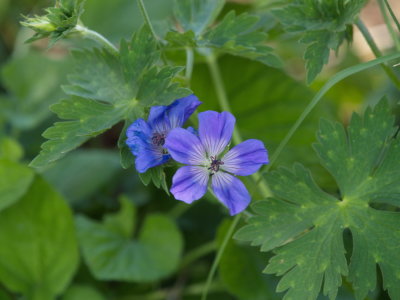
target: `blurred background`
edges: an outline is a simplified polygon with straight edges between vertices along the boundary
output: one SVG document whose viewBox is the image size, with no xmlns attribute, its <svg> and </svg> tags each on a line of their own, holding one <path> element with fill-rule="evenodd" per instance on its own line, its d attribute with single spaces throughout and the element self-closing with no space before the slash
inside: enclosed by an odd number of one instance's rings
<svg viewBox="0 0 400 300">
<path fill-rule="evenodd" d="M 321 74 L 310 87 L 305 84 L 304 62 L 302 58 L 304 48 L 297 43 L 297 36 L 284 32 L 268 11 L 274 1 L 262 0 L 228 1 L 223 14 L 233 8 L 238 12 L 248 11 L 261 15 L 265 29 L 269 34 L 269 42 L 284 62 L 284 70 L 278 70 L 241 58 L 226 55 L 219 59 L 229 99 L 243 136 L 262 139 L 272 153 L 314 94 L 333 74 L 342 69 L 374 57 L 359 33 L 355 29 L 353 45 L 343 45 L 338 53 L 332 53 L 332 58 Z M 20 144 L 24 162 L 28 163 L 37 155 L 44 140 L 40 134 L 58 119 L 47 108 L 65 97 L 61 86 L 67 83 L 67 75 L 71 70 L 72 63 L 69 51 L 74 48 L 92 47 L 91 42 L 78 39 L 59 42 L 50 49 L 45 39 L 29 44 L 23 43 L 32 35 L 32 31 L 19 25 L 23 15 L 42 14 L 44 8 L 52 6 L 55 2 L 44 0 L 0 0 L 0 139 L 8 137 Z M 184 208 L 168 195 L 152 186 L 144 187 L 134 169 L 122 170 L 119 161 L 119 155 L 116 144 L 123 124 L 119 124 L 105 134 L 91 140 L 79 149 L 69 154 L 63 159 L 38 172 L 62 194 L 76 213 L 81 213 L 99 220 L 105 213 L 117 211 L 119 205 L 118 198 L 123 194 L 137 206 L 139 219 L 148 213 L 157 211 L 174 215 L 184 235 L 185 252 L 214 240 L 218 226 L 226 216 L 225 210 L 212 199 L 197 202 L 188 209 Z M 336 185 L 331 178 L 319 165 L 311 147 L 321 117 L 347 123 L 353 111 L 361 111 L 368 105 L 376 103 L 384 93 L 393 105 L 398 103 L 399 94 L 380 69 L 376 68 L 355 75 L 336 85 L 326 96 L 298 131 L 276 165 L 290 166 L 296 160 L 311 168 L 319 184 L 332 193 L 337 193 Z M 102 34 L 117 45 L 122 38 L 128 38 L 144 22 L 134 0 L 87 0 L 82 20 L 84 25 Z M 62 299 L 140 299 L 128 295 L 138 292 L 154 291 L 155 285 L 139 285 L 117 282 L 100 282 L 94 279 L 85 265 L 81 263 L 73 285 Z M 196 56 L 191 88 L 203 103 L 200 110 L 219 109 L 207 68 L 200 58 Z M 382 52 L 393 52 L 396 46 L 392 43 L 376 2 L 371 0 L 360 16 L 370 30 Z M 157 284 L 156 288 L 179 286 L 182 280 L 186 286 L 206 277 L 213 257 L 211 252 L 188 270 Z M 146 6 L 157 31 L 162 32 L 166 22 L 171 20 L 173 0 L 145 0 Z M 217 286 L 209 299 L 238 299 Z M 277 281 L 273 276 L 261 275 L 271 290 L 271 299 L 281 299 L 273 292 Z M 184 65 L 184 53 L 172 53 L 169 58 L 178 64 Z M 353 299 L 345 284 L 338 299 Z M 391 4 L 396 14 L 400 17 L 400 1 L 391 0 Z M 14 299 L 5 289 L 0 287 L 0 299 Z M 263 259 L 257 263 L 257 268 L 261 271 L 268 255 L 257 254 Z M 378 291 L 370 297 L 383 300 L 385 295 Z M 184 299 L 200 299 L 189 295 Z"/>
</svg>

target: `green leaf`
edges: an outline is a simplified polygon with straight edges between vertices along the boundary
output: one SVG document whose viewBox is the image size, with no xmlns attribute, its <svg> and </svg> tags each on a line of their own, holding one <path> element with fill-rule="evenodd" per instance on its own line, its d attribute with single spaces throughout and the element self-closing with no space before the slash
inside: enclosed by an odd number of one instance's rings
<svg viewBox="0 0 400 300">
<path fill-rule="evenodd" d="M 1 70 L 1 76 L 8 93 L 0 103 L 0 114 L 14 127 L 21 130 L 30 130 L 39 125 L 52 115 L 48 107 L 60 99 L 62 92 L 59 86 L 66 81 L 66 73 L 70 71 L 69 59 L 64 58 L 52 59 L 47 56 L 33 52 L 29 52 L 25 55 L 15 57 L 8 61 Z"/>
<path fill-rule="evenodd" d="M 34 177 L 33 170 L 21 164 L 6 159 L 0 158 L 0 211 L 13 204 L 21 198 L 26 192 L 31 184 Z"/>
<path fill-rule="evenodd" d="M 400 241 L 400 215 L 383 204 L 400 207 L 400 171 L 398 163 L 400 156 L 400 140 L 395 137 L 394 119 L 391 115 L 386 101 L 382 101 L 373 109 L 367 109 L 363 117 L 354 113 L 347 131 L 339 124 L 323 121 L 318 132 L 318 142 L 315 147 L 321 162 L 336 180 L 340 189 L 340 198 L 322 191 L 315 183 L 309 171 L 300 165 L 295 165 L 294 170 L 283 169 L 268 174 L 267 179 L 275 197 L 252 205 L 258 216 L 250 218 L 249 223 L 238 232 L 236 237 L 243 240 L 251 241 L 253 245 L 260 245 L 262 251 L 274 250 L 276 255 L 270 260 L 265 272 L 283 276 L 276 291 L 288 291 L 283 299 L 316 299 L 322 285 L 323 293 L 331 299 L 335 299 L 338 287 L 342 284 L 341 276 L 347 276 L 353 284 L 356 299 L 364 299 L 369 291 L 375 290 L 376 284 L 376 264 L 384 275 L 383 288 L 387 290 L 392 299 L 400 298 L 400 289 L 398 283 L 400 276 L 400 267 L 392 262 L 400 260 L 398 248 Z M 343 232 L 346 228 L 350 230 L 354 243 L 349 267 L 346 263 Z"/>
<path fill-rule="evenodd" d="M 337 51 L 344 40 L 350 38 L 351 25 L 354 23 L 360 11 L 367 1 L 365 0 L 343 1 L 324 1 L 302 0 L 297 0 L 292 3 L 281 8 L 272 11 L 275 16 L 279 19 L 285 29 L 290 32 L 303 33 L 304 35 L 299 41 L 307 45 L 304 57 L 306 61 L 307 77 L 307 82 L 310 84 L 321 71 L 324 64 L 328 62 L 330 49 Z"/>
<path fill-rule="evenodd" d="M 10 290 L 24 294 L 29 299 L 54 299 L 56 295 L 62 293 L 70 281 L 78 265 L 78 250 L 74 230 L 72 215 L 70 210 L 63 199 L 41 178 L 36 178 L 25 195 L 15 204 L 0 212 L 0 244 L 5 246 L 0 248 L 0 281 Z"/>
<path fill-rule="evenodd" d="M 11 138 L 7 137 L 0 137 L 0 159 L 7 159 L 13 161 L 18 161 L 23 157 L 24 151 L 20 144 L 18 142 Z"/>
<path fill-rule="evenodd" d="M 139 230 L 138 237 L 132 237 L 136 220 L 134 208 L 131 202 L 125 198 L 122 198 L 121 211 L 113 215 L 107 215 L 101 224 L 82 216 L 77 217 L 76 222 L 78 230 L 78 234 L 85 261 L 93 274 L 97 279 L 142 282 L 147 282 L 161 279 L 171 274 L 177 268 L 183 245 L 181 234 L 175 224 L 168 218 L 159 214 L 152 214 L 146 217 L 143 224 Z"/>
<path fill-rule="evenodd" d="M 35 31 L 35 35 L 26 42 L 31 42 L 48 37 L 50 40 L 50 46 L 54 45 L 59 40 L 66 37 L 70 33 L 72 32 L 77 24 L 79 19 L 83 12 L 84 0 L 59 0 L 54 7 L 46 9 L 46 14 L 42 16 L 29 17 L 25 17 L 25 21 L 21 22 L 21 24 Z"/>
<path fill-rule="evenodd" d="M 199 35 L 204 32 L 205 29 L 214 22 L 217 17 L 225 4 L 225 0 L 193 0 L 189 1 L 185 0 L 175 0 L 174 12 L 175 16 L 184 30 L 185 31 L 193 31 L 195 35 Z"/>
<path fill-rule="evenodd" d="M 267 65 L 274 67 L 280 67 L 282 62 L 274 55 L 272 53 L 272 48 L 264 45 L 267 35 L 263 32 L 259 31 L 257 25 L 259 18 L 258 16 L 252 16 L 245 13 L 238 16 L 236 16 L 234 11 L 231 11 L 225 16 L 219 24 L 204 34 L 198 44 L 203 47 L 213 47 L 217 49 L 231 54 L 245 57 L 254 60 L 259 61 Z"/>
<path fill-rule="evenodd" d="M 144 107 L 169 104 L 174 100 L 189 95 L 192 91 L 180 87 L 173 79 L 181 69 L 180 67 L 157 67 L 159 56 L 156 46 L 156 42 L 150 33 L 148 27 L 144 27 L 135 34 L 130 44 L 123 41 L 121 45 L 120 56 L 116 57 L 104 50 L 99 50 L 75 52 L 76 64 L 76 72 L 69 77 L 71 84 L 63 89 L 72 97 L 50 107 L 61 119 L 68 120 L 56 123 L 44 132 L 43 136 L 49 140 L 42 145 L 42 151 L 30 164 L 35 167 L 41 167 L 60 158 L 70 151 L 76 148 L 92 137 L 96 136 L 109 129 L 120 121 L 131 121 L 142 115 Z M 125 141 L 125 134 L 123 130 L 121 140 Z M 119 142 L 121 147 L 125 143 Z"/>
<path fill-rule="evenodd" d="M 169 190 L 166 181 L 166 176 L 162 166 L 158 166 L 151 168 L 147 171 L 144 173 L 139 173 L 139 176 L 144 185 L 146 186 L 151 182 L 158 188 L 162 188 L 169 196 Z"/>
<path fill-rule="evenodd" d="M 90 196 L 99 191 L 102 186 L 109 183 L 116 175 L 120 168 L 118 153 L 110 151 L 104 150 L 84 149 L 86 150 L 78 150 L 72 153 L 68 156 L 45 169 L 42 174 L 46 180 L 54 186 L 70 203 L 75 204 L 81 201 L 90 200 Z"/>
<path fill-rule="evenodd" d="M 256 252 L 248 246 L 240 245 L 237 241 L 230 239 L 224 251 L 219 264 L 219 273 L 221 280 L 224 284 L 229 292 L 241 299 L 246 300 L 278 299 L 273 297 L 269 286 L 266 279 L 267 276 L 261 273 L 262 269 L 262 258 L 265 258 L 261 254 Z M 217 242 L 220 247 L 231 223 L 231 221 L 226 220 L 220 224 L 217 234 Z"/>
</svg>

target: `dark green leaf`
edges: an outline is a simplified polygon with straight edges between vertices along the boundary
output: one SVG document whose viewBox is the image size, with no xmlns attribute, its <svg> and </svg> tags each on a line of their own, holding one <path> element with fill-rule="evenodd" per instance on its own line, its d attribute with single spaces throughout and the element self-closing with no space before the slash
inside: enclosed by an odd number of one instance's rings
<svg viewBox="0 0 400 300">
<path fill-rule="evenodd" d="M 86 285 L 81 285 L 75 284 L 68 288 L 64 295 L 63 294 L 62 300 L 85 300 L 83 299 L 92 300 L 106 300 L 106 298 L 97 290 L 93 287 Z"/>
<path fill-rule="evenodd" d="M 62 198 L 44 181 L 40 178 L 36 178 L 25 195 L 15 204 L 0 212 L 0 244 L 4 245 L 0 249 L 0 281 L 10 290 L 24 294 L 27 299 L 52 299 L 64 291 L 77 267 L 79 258 L 71 211 Z"/>
<path fill-rule="evenodd" d="M 400 208 L 400 169 L 398 165 L 400 157 L 400 139 L 393 137 L 396 130 L 393 126 L 394 119 L 390 114 L 387 102 L 382 100 L 374 109 L 367 109 L 363 118 L 358 115 L 353 115 L 347 133 L 342 125 L 326 121 L 322 122 L 315 147 L 322 163 L 337 181 L 341 195 L 340 199 L 321 190 L 314 181 L 309 171 L 300 165 L 296 165 L 293 170 L 283 169 L 268 174 L 267 179 L 275 197 L 267 201 L 260 201 L 252 206 L 258 216 L 250 218 L 249 224 L 238 232 L 237 237 L 244 240 L 252 241 L 252 245 L 260 245 L 262 251 L 274 250 L 276 254 L 270 261 L 265 272 L 283 276 L 278 286 L 277 291 L 288 291 L 283 299 L 316 299 L 322 286 L 324 294 L 334 300 L 342 281 L 341 276 L 347 276 L 353 283 L 356 299 L 364 299 L 369 291 L 374 290 L 376 285 L 376 264 L 380 269 L 384 277 L 383 285 L 393 300 L 400 297 L 400 289 L 397 283 L 400 279 L 400 266 L 393 263 L 400 260 L 398 248 L 400 241 L 400 213 L 371 207 L 381 203 L 390 204 Z M 353 249 L 349 267 L 347 264 L 343 239 L 343 231 L 346 227 L 350 230 L 353 238 Z"/>
<path fill-rule="evenodd" d="M 162 166 L 155 166 L 157 167 L 150 168 L 147 172 L 143 173 L 139 173 L 139 176 L 144 185 L 146 185 L 146 186 L 151 182 L 158 188 L 162 188 L 169 196 L 169 190 L 166 181 L 166 176 Z"/>
<path fill-rule="evenodd" d="M 146 26 L 139 31 L 135 34 L 130 44 L 123 41 L 121 45 L 120 56 L 116 57 L 105 51 L 99 50 L 76 52 L 77 66 L 75 73 L 70 76 L 71 85 L 65 87 L 65 91 L 72 97 L 52 106 L 52 110 L 62 119 L 68 121 L 56 123 L 42 134 L 49 140 L 43 144 L 41 153 L 30 164 L 35 167 L 41 167 L 60 158 L 89 139 L 107 130 L 117 123 L 124 120 L 129 121 L 137 118 L 143 114 L 143 108 L 148 106 L 169 104 L 174 100 L 189 95 L 191 91 L 181 87 L 172 81 L 181 68 L 177 67 L 156 67 L 159 57 L 155 41 Z M 119 144 L 121 148 L 124 144 L 125 138 L 125 132 L 122 132 L 123 137 Z"/>
<path fill-rule="evenodd" d="M 84 258 L 92 273 L 97 279 L 142 282 L 155 281 L 170 275 L 177 267 L 182 249 L 182 237 L 176 225 L 168 218 L 159 214 L 154 214 L 147 216 L 136 239 L 132 235 L 136 221 L 133 204 L 127 199 L 122 197 L 121 210 L 118 214 L 106 216 L 102 223 L 95 222 L 83 216 L 78 217 L 76 221 Z"/>
<path fill-rule="evenodd" d="M 320 72 L 324 64 L 328 62 L 330 49 L 337 51 L 344 39 L 349 37 L 348 32 L 350 27 L 355 21 L 360 11 L 367 1 L 365 0 L 343 1 L 336 0 L 331 1 L 297 0 L 292 3 L 281 8 L 273 10 L 274 15 L 278 18 L 286 30 L 290 32 L 296 32 L 304 34 L 300 42 L 307 44 L 305 55 L 307 74 L 307 82 L 311 83 Z"/>
<path fill-rule="evenodd" d="M 34 176 L 32 169 L 13 161 L 1 158 L 0 159 L 0 211 L 4 209 L 14 203 L 24 195 L 30 186 Z"/>
</svg>

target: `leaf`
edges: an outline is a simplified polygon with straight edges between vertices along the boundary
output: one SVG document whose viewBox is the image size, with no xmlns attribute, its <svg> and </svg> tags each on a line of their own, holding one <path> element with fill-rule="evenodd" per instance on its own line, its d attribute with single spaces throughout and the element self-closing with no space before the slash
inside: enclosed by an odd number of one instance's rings
<svg viewBox="0 0 400 300">
<path fill-rule="evenodd" d="M 263 44 L 267 37 L 267 36 L 264 32 L 258 31 L 257 23 L 259 22 L 259 17 L 246 14 L 246 13 L 236 16 L 233 10 L 226 15 L 218 25 L 206 32 L 199 42 L 200 47 L 213 47 L 217 49 L 231 54 L 245 57 L 249 59 L 256 60 L 273 67 L 280 67 L 281 63 L 279 59 L 271 53 L 273 49 Z"/>
<path fill-rule="evenodd" d="M 183 245 L 181 234 L 175 224 L 168 218 L 159 214 L 152 214 L 146 217 L 137 238 L 132 239 L 136 216 L 132 203 L 127 198 L 122 198 L 120 213 L 106 216 L 101 224 L 82 216 L 77 217 L 76 222 L 78 230 L 78 235 L 86 264 L 97 279 L 102 280 L 112 280 L 142 282 L 147 282 L 161 279 L 171 274 L 177 268 Z"/>
<path fill-rule="evenodd" d="M 0 280 L 8 289 L 25 295 L 27 299 L 52 299 L 64 291 L 77 267 L 79 258 L 71 211 L 62 198 L 42 179 L 37 176 L 25 195 L 15 204 L 0 212 L 0 245 L 8 245 L 0 248 Z"/>
<path fill-rule="evenodd" d="M 290 32 L 303 33 L 303 37 L 299 41 L 307 45 L 304 57 L 306 61 L 307 77 L 307 83 L 311 83 L 321 71 L 324 64 L 328 62 L 330 49 L 337 51 L 344 40 L 350 38 L 351 26 L 355 21 L 360 11 L 367 1 L 365 0 L 343 1 L 339 0 L 331 1 L 297 0 L 290 4 L 286 4 L 281 8 L 272 10 L 272 12 L 279 20 L 282 24 L 285 30 Z"/>
<path fill-rule="evenodd" d="M 0 158 L 0 211 L 4 209 L 18 201 L 26 192 L 31 184 L 34 177 L 33 170 L 21 164 L 6 159 Z"/>
<path fill-rule="evenodd" d="M 213 23 L 222 9 L 225 3 L 225 0 L 194 0 L 190 1 L 182 0 L 175 0 L 174 10 L 174 14 L 177 19 L 184 30 L 185 31 L 193 31 L 197 36 L 204 32 L 207 27 Z"/>
<path fill-rule="evenodd" d="M 66 80 L 66 73 L 70 71 L 69 62 L 68 58 L 56 59 L 52 59 L 44 55 L 33 52 L 29 52 L 25 55 L 15 57 L 8 61 L 1 70 L 1 76 L 8 93 L 0 103 L 0 114 L 14 127 L 20 130 L 31 130 L 39 125 L 52 115 L 48 107 L 57 101 L 63 95 L 60 86 Z"/>
<path fill-rule="evenodd" d="M 273 296 L 266 280 L 267 276 L 261 273 L 262 269 L 262 258 L 265 258 L 259 253 L 257 253 L 247 246 L 241 245 L 236 241 L 231 238 L 224 251 L 219 264 L 219 272 L 221 280 L 229 292 L 238 297 L 238 299 L 249 300 L 278 299 Z M 226 220 L 220 224 L 217 234 L 217 242 L 220 247 L 231 223 L 231 221 Z"/>
<path fill-rule="evenodd" d="M 99 191 L 102 186 L 109 183 L 114 177 L 120 169 L 118 153 L 110 151 L 104 150 L 84 149 L 86 150 L 78 150 L 75 152 L 45 169 L 42 174 L 46 180 L 54 186 L 68 201 L 74 205 L 81 201 L 88 200 L 95 192 Z"/>
<path fill-rule="evenodd" d="M 275 197 L 252 205 L 258 216 L 250 218 L 249 223 L 238 232 L 236 237 L 260 246 L 262 251 L 274 250 L 276 255 L 270 260 L 265 272 L 283 276 L 277 288 L 278 292 L 288 290 L 284 299 L 316 299 L 322 285 L 323 293 L 331 299 L 335 299 L 338 287 L 342 284 L 341 276 L 347 276 L 353 284 L 356 299 L 364 299 L 368 292 L 375 289 L 377 277 L 376 272 L 376 263 L 383 274 L 383 288 L 387 290 L 392 299 L 400 298 L 400 289 L 398 283 L 400 276 L 400 266 L 393 263 L 400 259 L 398 248 L 400 241 L 400 214 L 379 204 L 388 204 L 400 207 L 400 170 L 398 164 L 400 157 L 400 140 L 394 136 L 397 129 L 393 127 L 394 119 L 390 114 L 387 102 L 382 100 L 374 109 L 367 109 L 363 118 L 355 113 L 346 132 L 342 125 L 323 121 L 318 132 L 318 142 L 315 147 L 321 162 L 336 180 L 340 189 L 340 198 L 322 191 L 315 183 L 309 171 L 300 165 L 295 165 L 294 170 L 283 169 L 268 174 L 267 179 Z M 353 241 L 353 248 L 349 267 L 346 260 L 342 232 L 346 228 L 350 230 Z"/>
<path fill-rule="evenodd" d="M 18 161 L 23 157 L 24 151 L 20 144 L 18 142 L 11 138 L 7 137 L 0 137 L 0 159 L 7 159 L 13 161 Z"/>
<path fill-rule="evenodd" d="M 260 17 L 254 16 L 244 13 L 237 16 L 234 11 L 230 11 L 222 20 L 219 24 L 199 34 L 195 35 L 192 30 L 181 33 L 176 31 L 171 31 L 167 33 L 166 38 L 171 48 L 181 47 L 213 48 L 222 52 L 244 57 L 249 59 L 258 61 L 273 67 L 280 67 L 282 62 L 272 53 L 272 49 L 264 44 L 268 36 L 260 30 Z"/>
<path fill-rule="evenodd" d="M 143 184 L 146 186 L 151 182 L 158 188 L 162 188 L 169 196 L 169 190 L 166 181 L 166 176 L 162 166 L 159 166 L 151 168 L 149 170 L 144 173 L 139 173 L 139 176 Z"/>
<path fill-rule="evenodd" d="M 41 167 L 62 157 L 68 152 L 78 147 L 92 137 L 96 136 L 109 129 L 120 121 L 136 119 L 143 114 L 143 109 L 150 106 L 168 104 L 174 100 L 188 95 L 192 92 L 173 82 L 174 78 L 182 68 L 165 66 L 161 68 L 156 67 L 159 57 L 155 41 L 146 26 L 135 34 L 130 44 L 123 41 L 121 45 L 120 56 L 116 57 L 104 50 L 99 50 L 75 52 L 76 64 L 76 72 L 69 77 L 71 84 L 63 89 L 72 97 L 50 107 L 65 122 L 58 122 L 44 132 L 43 136 L 49 140 L 42 145 L 42 151 L 30 164 L 35 167 Z M 121 132 L 124 141 L 126 132 Z"/>
</svg>

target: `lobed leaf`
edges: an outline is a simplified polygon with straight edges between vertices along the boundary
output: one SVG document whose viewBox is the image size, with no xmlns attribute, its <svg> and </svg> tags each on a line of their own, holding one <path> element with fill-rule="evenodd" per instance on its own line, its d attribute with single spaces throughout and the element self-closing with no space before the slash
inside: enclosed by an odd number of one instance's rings
<svg viewBox="0 0 400 300">
<path fill-rule="evenodd" d="M 337 51 L 339 47 L 345 39 L 349 39 L 351 35 L 352 25 L 355 21 L 360 11 L 367 1 L 363 0 L 346 1 L 340 0 L 326 1 L 304 0 L 296 0 L 290 4 L 286 4 L 281 8 L 272 11 L 282 24 L 285 29 L 290 32 L 303 33 L 303 37 L 299 41 L 307 45 L 304 57 L 306 61 L 307 81 L 310 84 L 321 71 L 323 66 L 328 62 L 330 50 Z"/>
<path fill-rule="evenodd" d="M 323 121 L 318 132 L 318 142 L 315 147 L 321 162 L 336 180 L 340 189 L 340 199 L 321 190 L 314 181 L 309 171 L 300 165 L 295 165 L 293 170 L 281 169 L 266 176 L 274 196 L 270 201 L 260 201 L 252 206 L 258 216 L 250 218 L 248 225 L 239 230 L 235 237 L 244 240 L 251 241 L 253 245 L 261 246 L 262 251 L 274 250 L 276 255 L 270 260 L 265 272 L 283 276 L 277 288 L 278 292 L 287 290 L 284 299 L 316 299 L 322 286 L 323 293 L 331 299 L 336 299 L 337 290 L 341 283 L 341 276 L 347 276 L 353 283 L 356 299 L 364 299 L 369 291 L 375 290 L 376 282 L 376 264 L 380 267 L 384 279 L 383 285 L 393 300 L 400 297 L 400 289 L 397 283 L 400 278 L 400 265 L 392 263 L 400 259 L 398 248 L 400 241 L 400 216 L 399 212 L 374 208 L 376 204 L 385 203 L 400 207 L 400 187 L 397 183 L 400 179 L 397 162 L 400 158 L 399 140 L 395 136 L 395 130 L 387 101 L 382 101 L 373 109 L 367 109 L 363 117 L 354 113 L 347 131 L 339 124 Z M 343 237 L 343 232 L 347 227 L 350 231 L 353 239 L 353 248 L 349 266 L 346 261 Z"/>
<path fill-rule="evenodd" d="M 121 42 L 120 56 L 116 57 L 104 50 L 98 50 L 77 52 L 73 54 L 76 60 L 76 72 L 69 77 L 70 85 L 64 87 L 65 92 L 71 96 L 50 108 L 58 115 L 58 117 L 67 121 L 56 123 L 44 132 L 43 136 L 49 140 L 42 145 L 42 151 L 30 164 L 35 167 L 41 167 L 62 157 L 67 153 L 81 145 L 89 139 L 102 133 L 121 121 L 129 123 L 143 114 L 143 108 L 155 105 L 163 105 L 168 104 L 174 100 L 188 95 L 192 92 L 173 82 L 175 77 L 182 68 L 176 67 L 157 67 L 159 56 L 156 46 L 156 42 L 147 27 L 144 27 L 133 36 L 131 43 Z M 125 140 L 125 131 L 122 131 L 119 145 L 122 152 L 126 153 Z M 124 160 L 123 166 L 128 167 L 130 163 Z"/>
</svg>

